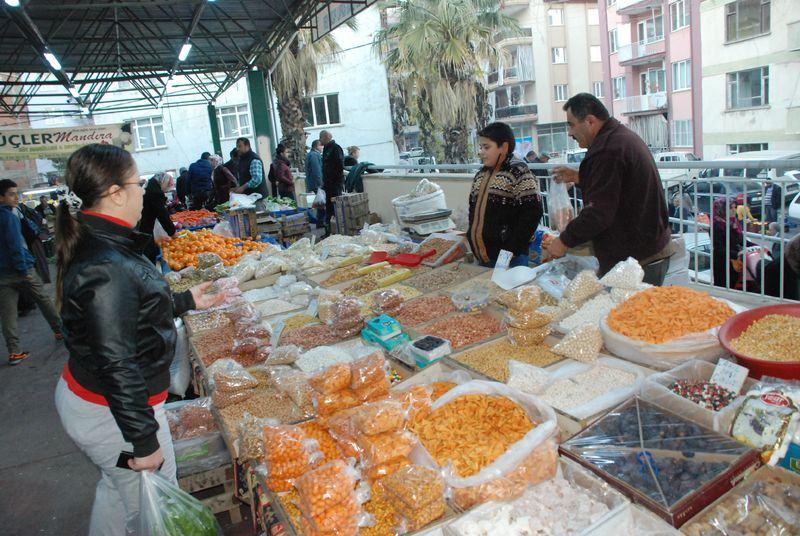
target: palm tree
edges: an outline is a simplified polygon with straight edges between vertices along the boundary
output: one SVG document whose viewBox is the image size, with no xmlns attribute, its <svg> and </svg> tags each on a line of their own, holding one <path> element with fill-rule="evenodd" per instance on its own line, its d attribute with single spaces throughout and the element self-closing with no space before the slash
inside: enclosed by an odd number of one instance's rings
<svg viewBox="0 0 800 536">
<path fill-rule="evenodd" d="M 335 59 L 342 50 L 331 33 L 314 42 L 310 30 L 301 30 L 275 66 L 272 76 L 272 82 L 277 96 L 279 117 L 283 136 L 282 143 L 286 146 L 290 162 L 300 170 L 304 172 L 306 140 L 306 119 L 303 104 L 304 98 L 316 92 L 318 77 L 318 66 L 323 59 Z M 355 21 L 351 19 L 346 25 L 353 30 L 358 29 Z"/>
<path fill-rule="evenodd" d="M 416 117 L 423 139 L 433 137 L 426 130 L 433 125 L 442 131 L 445 162 L 463 163 L 468 160 L 469 134 L 472 128 L 485 125 L 488 115 L 487 93 L 484 84 L 484 65 L 498 61 L 500 53 L 495 45 L 501 32 L 506 34 L 522 33 L 514 19 L 502 13 L 498 0 L 391 0 L 384 5 L 395 12 L 399 22 L 378 32 L 374 43 L 390 72 L 407 76 L 413 83 L 417 95 Z M 432 125 L 422 125 L 427 121 Z"/>
</svg>

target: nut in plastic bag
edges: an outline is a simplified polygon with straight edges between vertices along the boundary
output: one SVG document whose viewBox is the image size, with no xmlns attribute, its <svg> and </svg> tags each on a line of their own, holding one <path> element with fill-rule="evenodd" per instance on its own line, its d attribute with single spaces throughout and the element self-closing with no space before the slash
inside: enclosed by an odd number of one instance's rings
<svg viewBox="0 0 800 536">
<path fill-rule="evenodd" d="M 358 405 L 359 401 L 354 392 L 349 389 L 345 389 L 340 391 L 328 394 L 315 393 L 313 398 L 315 411 L 321 417 L 328 417 L 340 411 L 354 407 Z"/>
<path fill-rule="evenodd" d="M 388 432 L 400 430 L 404 426 L 407 414 L 401 403 L 395 400 L 386 399 L 370 403 L 366 403 L 353 409 L 351 417 L 354 426 L 362 435 L 376 435 Z"/>
<path fill-rule="evenodd" d="M 251 389 L 258 386 L 258 381 L 240 364 L 232 359 L 219 359 L 209 366 L 207 370 L 209 386 L 215 391 L 232 392 Z"/>
<path fill-rule="evenodd" d="M 628 259 L 617 264 L 599 280 L 602 285 L 614 288 L 636 289 L 642 284 L 644 277 L 644 270 L 636 259 L 629 257 Z"/>
<path fill-rule="evenodd" d="M 223 262 L 220 256 L 214 253 L 201 253 L 197 255 L 197 259 L 198 263 L 197 268 L 201 270 L 209 268 L 218 264 L 222 264 Z"/>
<path fill-rule="evenodd" d="M 416 444 L 416 438 L 412 433 L 405 431 L 398 432 L 386 432 L 381 434 L 369 436 L 365 435 L 357 437 L 357 442 L 362 452 L 362 461 L 365 467 L 372 467 L 384 464 L 396 459 L 406 457 L 410 454 Z"/>
<path fill-rule="evenodd" d="M 374 401 L 388 396 L 391 385 L 388 375 L 386 375 L 381 379 L 371 384 L 367 384 L 360 388 L 352 391 L 359 402 Z"/>
<path fill-rule="evenodd" d="M 300 357 L 301 350 L 298 346 L 292 345 L 288 345 L 284 346 L 281 346 L 270 352 L 263 364 L 271 366 L 276 365 L 289 365 L 295 362 Z"/>
<path fill-rule="evenodd" d="M 295 480 L 295 484 L 298 494 L 299 505 L 304 516 L 309 517 L 321 516 L 327 510 L 334 507 L 352 497 L 357 483 L 360 478 L 360 472 L 356 470 L 353 464 L 340 460 L 336 460 L 308 472 Z"/>
<path fill-rule="evenodd" d="M 381 382 L 388 374 L 389 366 L 381 351 L 378 350 L 352 362 L 350 366 L 351 370 L 350 384 L 349 387 L 354 390 L 358 390 L 364 388 L 365 386 Z"/>
<path fill-rule="evenodd" d="M 538 328 L 529 329 L 509 328 L 508 331 L 507 336 L 510 342 L 516 346 L 534 346 L 542 344 L 545 338 L 551 333 L 552 329 L 550 325 L 546 325 Z"/>
<path fill-rule="evenodd" d="M 525 330 L 540 328 L 551 323 L 552 317 L 544 312 L 538 311 L 532 311 L 530 312 L 509 313 L 504 317 L 504 322 L 507 327 Z"/>
<path fill-rule="evenodd" d="M 569 284 L 564 292 L 564 299 L 565 299 L 577 305 L 580 305 L 604 289 L 593 270 L 583 270 L 577 274 L 575 278 Z"/>
<path fill-rule="evenodd" d="M 138 534 L 146 535 L 181 536 L 187 535 L 208 536 L 217 536 L 223 534 L 221 529 L 212 511 L 197 499 L 184 491 L 157 472 L 143 471 L 139 473 L 141 477 L 140 494 L 140 508 L 138 518 Z"/>
<path fill-rule="evenodd" d="M 326 395 L 338 392 L 349 387 L 351 380 L 351 372 L 350 365 L 346 363 L 339 363 L 333 365 L 313 376 L 308 379 L 310 386 L 319 393 Z"/>
<path fill-rule="evenodd" d="M 205 281 L 211 281 L 223 278 L 229 277 L 229 273 L 227 269 L 221 262 L 210 267 L 199 270 L 201 278 Z"/>
<path fill-rule="evenodd" d="M 263 427 L 263 435 L 265 458 L 268 474 L 271 478 L 284 479 L 296 478 L 317 466 L 324 458 L 318 443 L 315 439 L 309 439 L 301 428 L 297 426 L 272 423 Z"/>
<path fill-rule="evenodd" d="M 499 303 L 510 309 L 517 311 L 532 311 L 537 309 L 540 304 L 542 292 L 541 288 L 536 285 L 526 285 L 521 287 L 507 291 L 501 294 L 496 298 Z"/>
<path fill-rule="evenodd" d="M 587 363 L 595 363 L 603 345 L 603 338 L 599 326 L 592 324 L 585 324 L 574 329 L 553 347 L 553 352 L 559 355 L 579 361 Z"/>
<path fill-rule="evenodd" d="M 404 301 L 403 293 L 396 289 L 385 289 L 374 294 L 372 299 L 374 304 L 373 311 L 376 315 L 385 314 L 393 316 L 398 313 Z"/>
</svg>

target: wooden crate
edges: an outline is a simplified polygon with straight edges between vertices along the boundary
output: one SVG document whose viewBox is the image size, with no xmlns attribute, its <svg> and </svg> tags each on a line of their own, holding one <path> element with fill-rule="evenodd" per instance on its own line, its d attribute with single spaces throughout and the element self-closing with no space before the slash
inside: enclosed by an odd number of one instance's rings
<svg viewBox="0 0 800 536">
<path fill-rule="evenodd" d="M 230 463 L 220 467 L 179 478 L 179 484 L 182 489 L 196 497 L 215 514 L 228 512 L 232 522 L 236 523 L 241 521 L 241 514 L 238 501 L 234 499 L 235 488 L 234 475 L 234 468 Z"/>
</svg>

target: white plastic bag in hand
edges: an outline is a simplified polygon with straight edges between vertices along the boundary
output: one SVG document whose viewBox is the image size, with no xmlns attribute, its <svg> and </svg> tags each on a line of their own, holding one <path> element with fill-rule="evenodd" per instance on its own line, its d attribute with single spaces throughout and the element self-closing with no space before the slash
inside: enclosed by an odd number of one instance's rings
<svg viewBox="0 0 800 536">
<path fill-rule="evenodd" d="M 217 536 L 222 535 L 222 531 L 212 511 L 198 500 L 175 485 L 156 472 L 141 471 L 140 504 L 138 534 L 145 536 L 183 536 L 187 535 L 200 536 Z"/>
<path fill-rule="evenodd" d="M 319 188 L 316 193 L 316 195 L 312 204 L 312 207 L 321 207 L 325 206 L 326 202 L 326 194 L 323 188 Z"/>
<path fill-rule="evenodd" d="M 550 227 L 561 232 L 565 230 L 568 224 L 574 218 L 573 208 L 566 183 L 558 183 L 551 181 L 549 188 L 547 201 L 550 217 Z"/>
</svg>

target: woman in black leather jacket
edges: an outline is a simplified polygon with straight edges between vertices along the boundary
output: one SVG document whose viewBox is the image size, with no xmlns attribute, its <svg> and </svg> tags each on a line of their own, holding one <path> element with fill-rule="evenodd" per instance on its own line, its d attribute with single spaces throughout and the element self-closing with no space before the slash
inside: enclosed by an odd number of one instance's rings
<svg viewBox="0 0 800 536">
<path fill-rule="evenodd" d="M 90 525 L 90 535 L 125 534 L 125 523 L 139 511 L 139 474 L 135 471 L 158 470 L 169 480 L 176 482 L 176 469 L 170 433 L 163 409 L 169 383 L 169 370 L 177 338 L 173 317 L 194 308 L 206 308 L 219 302 L 215 296 L 203 295 L 208 283 L 174 296 L 163 277 L 142 253 L 150 237 L 133 230 L 141 215 L 143 194 L 135 162 L 129 153 L 115 146 L 94 144 L 81 148 L 68 159 L 66 183 L 82 201 L 82 211 L 74 218 L 63 201 L 59 208 L 56 225 L 58 277 L 57 290 L 69 359 L 56 390 L 56 406 L 66 432 L 101 470 Z M 123 452 L 131 452 L 132 457 L 122 469 L 126 462 Z"/>
</svg>

